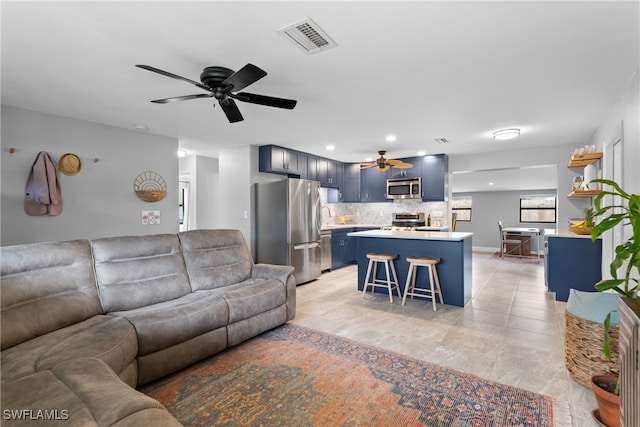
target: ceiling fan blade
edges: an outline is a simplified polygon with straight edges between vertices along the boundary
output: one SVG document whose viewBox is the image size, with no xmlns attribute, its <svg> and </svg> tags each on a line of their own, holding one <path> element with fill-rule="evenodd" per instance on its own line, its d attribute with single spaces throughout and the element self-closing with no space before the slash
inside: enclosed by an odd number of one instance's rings
<svg viewBox="0 0 640 427">
<path fill-rule="evenodd" d="M 248 64 L 230 76 L 222 82 L 222 86 L 232 85 L 234 87 L 229 91 L 238 91 L 252 84 L 267 75 L 265 71 L 252 64 Z"/>
<path fill-rule="evenodd" d="M 153 67 L 146 65 L 136 65 L 136 67 L 143 69 L 163 75 L 172 78 L 184 81 L 194 85 L 205 90 L 210 91 L 211 89 L 204 85 L 200 83 L 178 75 Z"/>
<path fill-rule="evenodd" d="M 414 166 L 411 164 L 402 162 L 402 163 L 398 165 L 394 165 L 392 166 L 396 168 L 407 169 L 411 168 Z"/>
<path fill-rule="evenodd" d="M 230 94 L 230 96 L 240 101 L 262 105 L 273 107 L 288 109 L 292 109 L 296 106 L 297 102 L 296 100 L 272 97 L 263 95 L 254 94 L 243 92 L 235 94 Z"/>
<path fill-rule="evenodd" d="M 364 169 L 374 167 L 378 165 L 375 163 L 361 163 L 360 166 L 361 169 Z"/>
<path fill-rule="evenodd" d="M 403 162 L 404 161 L 391 159 L 392 160 L 387 160 L 386 163 L 387 164 L 392 167 L 399 168 L 412 168 L 413 166 L 412 164 Z"/>
<path fill-rule="evenodd" d="M 226 116 L 230 123 L 234 123 L 236 122 L 243 121 L 243 117 L 238 108 L 234 100 L 232 99 L 229 98 L 219 101 L 219 103 Z"/>
<path fill-rule="evenodd" d="M 208 98 L 213 97 L 212 93 L 208 94 L 199 94 L 182 96 L 162 99 L 154 100 L 150 101 L 153 103 L 163 104 L 176 102 L 181 101 L 194 99 L 201 98 Z"/>
</svg>

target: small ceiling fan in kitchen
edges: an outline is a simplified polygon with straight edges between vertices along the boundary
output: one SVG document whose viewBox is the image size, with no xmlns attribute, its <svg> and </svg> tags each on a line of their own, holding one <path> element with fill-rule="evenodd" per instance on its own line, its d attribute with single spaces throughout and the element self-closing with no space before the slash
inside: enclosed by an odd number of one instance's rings
<svg viewBox="0 0 640 427">
<path fill-rule="evenodd" d="M 409 163 L 406 163 L 400 160 L 388 159 L 385 158 L 386 150 L 381 150 L 377 152 L 380 156 L 376 161 L 372 162 L 366 162 L 360 164 L 360 168 L 363 169 L 374 167 L 377 167 L 378 172 L 384 172 L 392 168 L 408 169 L 413 167 L 413 165 Z"/>
<path fill-rule="evenodd" d="M 297 100 L 279 98 L 243 92 L 236 92 L 254 83 L 267 75 L 265 71 L 252 64 L 247 64 L 236 72 L 225 67 L 213 66 L 204 68 L 200 76 L 200 83 L 178 75 L 146 65 L 136 65 L 136 67 L 160 74 L 168 77 L 184 81 L 208 92 L 204 93 L 154 100 L 150 102 L 162 104 L 201 98 L 215 98 L 218 102 L 230 123 L 242 121 L 243 117 L 234 100 L 267 106 L 288 109 L 292 109 L 296 106 Z"/>
</svg>

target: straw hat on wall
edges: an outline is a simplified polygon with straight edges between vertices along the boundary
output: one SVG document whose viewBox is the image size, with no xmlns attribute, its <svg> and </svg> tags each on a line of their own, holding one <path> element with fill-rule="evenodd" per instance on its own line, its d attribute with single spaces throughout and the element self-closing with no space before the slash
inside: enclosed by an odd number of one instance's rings
<svg viewBox="0 0 640 427">
<path fill-rule="evenodd" d="M 60 172 L 68 176 L 73 176 L 80 172 L 81 166 L 81 162 L 78 156 L 74 154 L 68 153 L 60 157 L 58 168 Z"/>
</svg>

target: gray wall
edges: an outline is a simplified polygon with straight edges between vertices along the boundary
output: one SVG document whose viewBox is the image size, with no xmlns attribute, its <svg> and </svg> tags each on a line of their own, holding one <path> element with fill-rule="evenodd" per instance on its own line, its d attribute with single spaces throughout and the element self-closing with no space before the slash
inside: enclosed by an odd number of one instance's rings
<svg viewBox="0 0 640 427">
<path fill-rule="evenodd" d="M 456 231 L 473 233 L 473 244 L 474 250 L 499 251 L 500 243 L 500 237 L 497 223 L 499 219 L 505 227 L 550 228 L 555 229 L 556 223 L 521 223 L 519 217 L 519 200 L 521 195 L 554 195 L 556 190 L 520 190 L 518 191 L 495 191 L 489 192 L 455 193 L 454 197 L 468 196 L 472 197 L 472 215 L 471 222 L 457 222 Z M 542 245 L 538 248 L 537 239 L 533 239 L 531 246 L 531 251 L 542 250 Z"/>
<path fill-rule="evenodd" d="M 85 121 L 70 119 L 2 105 L 1 155 L 1 244 L 3 245 L 124 235 L 139 235 L 178 232 L 177 188 L 178 182 L 177 140 Z M 81 170 L 75 177 L 58 174 L 63 200 L 63 213 L 59 216 L 27 216 L 23 209 L 25 185 L 33 163 L 39 151 L 46 151 L 56 160 L 65 153 L 75 153 L 83 161 Z M 167 196 L 159 202 L 149 203 L 138 198 L 133 191 L 133 182 L 138 174 L 147 170 L 156 171 L 166 180 Z M 141 225 L 141 210 L 161 210 L 161 220 L 159 225 Z M 8 153 L 12 146 L 16 150 L 14 154 Z"/>
</svg>

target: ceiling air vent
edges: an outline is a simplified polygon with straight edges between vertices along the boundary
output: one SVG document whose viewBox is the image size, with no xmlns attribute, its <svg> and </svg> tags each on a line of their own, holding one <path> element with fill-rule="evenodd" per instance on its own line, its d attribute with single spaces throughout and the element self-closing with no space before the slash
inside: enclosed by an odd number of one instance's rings
<svg viewBox="0 0 640 427">
<path fill-rule="evenodd" d="M 295 44 L 304 50 L 308 54 L 312 54 L 329 49 L 338 45 L 311 19 L 307 18 L 302 21 L 290 25 L 280 29 L 278 31 Z"/>
<path fill-rule="evenodd" d="M 435 141 L 442 144 L 450 142 L 445 138 L 435 138 Z"/>
</svg>

